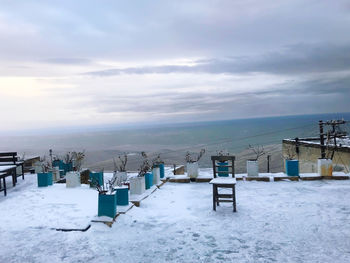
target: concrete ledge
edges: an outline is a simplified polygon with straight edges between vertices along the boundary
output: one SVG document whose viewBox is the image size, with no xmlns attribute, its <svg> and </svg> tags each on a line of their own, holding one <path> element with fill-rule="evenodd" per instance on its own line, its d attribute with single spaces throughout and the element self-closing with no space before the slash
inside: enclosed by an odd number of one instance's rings
<svg viewBox="0 0 350 263">
<path fill-rule="evenodd" d="M 281 181 L 286 180 L 295 181 L 299 181 L 299 177 L 297 176 L 276 176 L 278 177 L 274 177 L 274 181 Z"/>
<path fill-rule="evenodd" d="M 198 183 L 206 182 L 210 182 L 213 178 L 196 178 L 195 182 L 196 181 Z"/>
<path fill-rule="evenodd" d="M 257 181 L 270 182 L 270 178 L 268 177 L 247 177 L 249 176 L 245 177 L 245 180 L 248 181 Z"/>
<path fill-rule="evenodd" d="M 345 175 L 343 176 L 322 176 L 322 179 L 331 180 L 349 180 L 349 176 L 345 176 Z"/>
<path fill-rule="evenodd" d="M 322 180 L 322 176 L 300 176 L 300 179 L 304 181 L 311 181 L 318 180 Z"/>
<path fill-rule="evenodd" d="M 170 178 L 168 181 L 168 182 L 177 183 L 190 183 L 190 178 Z"/>
</svg>

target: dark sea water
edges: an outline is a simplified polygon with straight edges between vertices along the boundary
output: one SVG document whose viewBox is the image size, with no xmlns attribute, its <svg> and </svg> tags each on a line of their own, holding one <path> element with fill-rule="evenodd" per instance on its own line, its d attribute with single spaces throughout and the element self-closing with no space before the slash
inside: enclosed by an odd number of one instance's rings
<svg viewBox="0 0 350 263">
<path fill-rule="evenodd" d="M 28 155 L 37 154 L 48 154 L 48 149 L 53 149 L 57 156 L 67 151 L 87 150 L 86 165 L 96 168 L 112 169 L 112 158 L 121 153 L 126 152 L 135 154 L 144 151 L 155 157 L 158 153 L 170 164 L 183 164 L 186 151 L 197 152 L 202 148 L 206 149 L 207 153 L 200 163 L 203 167 L 210 167 L 210 155 L 216 154 L 217 151 L 224 150 L 236 155 L 242 160 L 241 165 L 244 166 L 244 162 L 248 157 L 246 153 L 249 145 L 263 145 L 269 147 L 275 161 L 276 170 L 282 169 L 281 149 L 282 139 L 289 138 L 317 137 L 319 131 L 318 124 L 319 120 L 345 119 L 350 121 L 350 113 L 305 115 L 247 119 L 178 124 L 169 124 L 143 128 L 134 128 L 113 130 L 113 129 L 106 130 L 79 132 L 68 134 L 40 135 L 5 137 L 1 137 L 0 151 L 13 151 L 24 152 Z M 139 160 L 130 158 L 129 166 L 133 169 L 137 169 L 139 165 Z M 349 124 L 344 126 L 345 131 L 350 132 Z"/>
<path fill-rule="evenodd" d="M 140 143 L 167 145 L 180 145 L 184 147 L 200 146 L 214 148 L 219 150 L 224 148 L 233 152 L 238 152 L 250 145 L 260 145 L 279 144 L 284 138 L 307 137 L 313 137 L 318 136 L 319 131 L 318 120 L 324 120 L 341 119 L 350 120 L 350 113 L 337 113 L 335 114 L 329 114 L 307 115 L 260 118 L 222 121 L 216 121 L 168 126 L 142 130 L 143 136 L 136 140 Z M 345 125 L 344 128 L 348 129 L 350 125 Z M 137 136 L 133 133 L 128 136 Z"/>
</svg>

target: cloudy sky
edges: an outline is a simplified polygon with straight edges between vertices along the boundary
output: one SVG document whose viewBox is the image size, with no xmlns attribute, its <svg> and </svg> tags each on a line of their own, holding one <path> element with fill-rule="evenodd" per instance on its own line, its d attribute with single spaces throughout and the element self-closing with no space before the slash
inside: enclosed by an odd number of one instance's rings
<svg viewBox="0 0 350 263">
<path fill-rule="evenodd" d="M 350 95 L 350 5 L 348 1 L 296 0 L 274 1 L 248 0 L 178 0 L 90 1 L 84 0 L 30 1 L 0 0 L 0 116 L 3 130 L 113 124 L 156 122 L 181 122 L 268 116 L 336 112 L 349 112 Z"/>
</svg>

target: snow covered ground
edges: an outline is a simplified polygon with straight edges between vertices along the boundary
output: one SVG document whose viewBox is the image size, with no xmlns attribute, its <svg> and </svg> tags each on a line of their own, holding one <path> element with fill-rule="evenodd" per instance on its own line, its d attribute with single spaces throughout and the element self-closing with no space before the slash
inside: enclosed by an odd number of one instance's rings
<svg viewBox="0 0 350 263">
<path fill-rule="evenodd" d="M 87 232 L 62 232 L 51 229 L 59 227 L 85 227 L 97 213 L 97 192 L 87 187 L 76 189 L 67 189 L 62 185 L 56 185 L 46 188 L 36 188 L 36 176 L 28 175 L 24 181 L 19 178 L 17 186 L 9 190 L 8 196 L 4 198 L 0 192 L 0 262 L 186 262 L 350 262 L 350 180 L 342 181 L 325 180 L 321 181 L 275 182 L 237 182 L 237 213 L 233 213 L 231 204 L 223 204 L 218 207 L 216 212 L 212 211 L 212 193 L 210 183 L 197 183 L 183 184 L 167 183 L 142 202 L 140 207 L 134 207 L 125 214 L 118 217 L 112 228 L 100 223 L 93 223 Z"/>
</svg>

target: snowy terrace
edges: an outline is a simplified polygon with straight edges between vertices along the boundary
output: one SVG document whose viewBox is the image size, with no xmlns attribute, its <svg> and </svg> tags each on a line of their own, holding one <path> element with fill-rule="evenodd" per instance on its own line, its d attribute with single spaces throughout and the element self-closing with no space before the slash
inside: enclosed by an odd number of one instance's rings
<svg viewBox="0 0 350 263">
<path fill-rule="evenodd" d="M 26 175 L 25 180 L 19 179 L 17 187 L 9 188 L 7 197 L 0 195 L 0 241 L 0 262 L 170 262 L 350 262 L 350 180 L 340 181 L 327 180 L 317 181 L 245 182 L 237 181 L 237 213 L 232 213 L 232 204 L 221 204 L 216 212 L 212 211 L 212 193 L 210 183 L 166 183 L 141 203 L 141 207 L 134 207 L 125 214 L 120 215 L 111 228 L 102 223 L 90 223 L 97 213 L 97 191 L 84 186 L 73 189 L 67 189 L 64 184 L 55 184 L 49 187 L 37 188 L 35 175 Z M 63 232 L 54 230 L 58 228 L 84 228 L 91 224 L 91 228 L 85 232 Z M 211 169 L 204 169 L 199 172 L 204 177 L 208 177 Z M 168 168 L 167 173 L 172 173 Z"/>
</svg>

